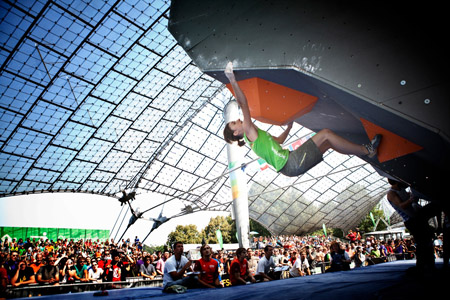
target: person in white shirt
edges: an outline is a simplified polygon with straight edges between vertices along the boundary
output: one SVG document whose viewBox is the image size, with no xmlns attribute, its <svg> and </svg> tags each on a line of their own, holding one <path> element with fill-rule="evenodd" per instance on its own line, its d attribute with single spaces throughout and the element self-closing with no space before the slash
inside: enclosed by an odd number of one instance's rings
<svg viewBox="0 0 450 300">
<path fill-rule="evenodd" d="M 94 282 L 102 282 L 101 277 L 101 276 L 103 273 L 103 269 L 98 267 L 98 266 L 97 262 L 92 262 L 92 267 L 89 269 L 88 274 L 89 281 Z"/>
<path fill-rule="evenodd" d="M 259 260 L 256 272 L 256 276 L 255 277 L 258 281 L 258 276 L 261 281 L 270 281 L 274 279 L 273 277 L 269 275 L 271 270 L 271 268 L 275 268 L 276 266 L 275 264 L 272 256 L 273 252 L 273 247 L 269 245 L 266 245 L 264 249 L 264 256 Z"/>
<path fill-rule="evenodd" d="M 176 285 L 178 286 L 182 286 L 186 288 L 194 288 L 198 286 L 198 277 L 194 276 L 184 276 L 186 271 L 189 271 L 193 261 L 187 259 L 186 257 L 182 255 L 184 251 L 184 247 L 182 242 L 175 242 L 173 248 L 174 252 L 172 256 L 168 258 L 164 265 L 163 286 L 163 292 L 167 292 L 169 287 Z"/>
<path fill-rule="evenodd" d="M 294 255 L 295 261 L 292 267 L 289 272 L 290 276 L 293 277 L 297 277 L 304 276 L 306 275 L 305 271 L 308 272 L 309 270 L 309 264 L 306 258 L 306 253 L 304 253 L 304 257 L 303 262 L 300 256 L 297 252 L 292 252 L 293 257 Z"/>
</svg>

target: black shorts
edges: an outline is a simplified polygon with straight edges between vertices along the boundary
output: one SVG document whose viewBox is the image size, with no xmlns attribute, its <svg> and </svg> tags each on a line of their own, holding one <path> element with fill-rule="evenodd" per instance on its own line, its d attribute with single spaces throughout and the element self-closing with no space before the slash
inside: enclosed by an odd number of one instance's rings
<svg viewBox="0 0 450 300">
<path fill-rule="evenodd" d="M 323 156 L 320 150 L 311 138 L 295 150 L 289 153 L 289 158 L 285 165 L 279 172 L 286 176 L 293 177 L 298 176 L 306 172 L 313 167 L 319 163 L 323 160 Z"/>
</svg>

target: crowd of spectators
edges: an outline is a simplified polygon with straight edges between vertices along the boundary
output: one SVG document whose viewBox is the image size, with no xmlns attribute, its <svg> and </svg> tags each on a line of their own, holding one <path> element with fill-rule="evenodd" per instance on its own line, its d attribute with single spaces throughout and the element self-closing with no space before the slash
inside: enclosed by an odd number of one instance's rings
<svg viewBox="0 0 450 300">
<path fill-rule="evenodd" d="M 126 239 L 116 243 L 113 239 L 103 242 L 90 240 L 55 240 L 33 239 L 5 240 L 0 242 L 0 276 L 3 293 L 7 287 L 13 288 L 31 285 L 57 285 L 80 282 L 107 282 L 126 281 L 127 277 L 140 277 L 150 280 L 163 277 L 164 271 L 164 263 L 172 255 L 169 250 L 150 253 L 143 250 L 143 245 L 136 236 L 135 242 Z M 284 270 L 278 278 L 312 275 L 323 265 L 326 272 L 347 270 L 351 267 L 363 267 L 375 259 L 386 261 L 393 259 L 413 259 L 415 254 L 413 239 L 401 239 L 382 241 L 369 237 L 363 239 L 351 232 L 346 238 L 340 240 L 329 237 L 291 236 L 265 237 L 255 238 L 251 246 L 247 251 L 247 258 L 251 274 L 256 275 L 258 263 L 265 255 L 264 250 L 266 245 L 272 246 L 275 265 Z M 225 284 L 229 274 L 230 263 L 236 255 L 235 251 L 218 250 L 211 256 L 219 261 L 221 278 Z M 437 256 L 443 244 L 436 241 Z"/>
</svg>

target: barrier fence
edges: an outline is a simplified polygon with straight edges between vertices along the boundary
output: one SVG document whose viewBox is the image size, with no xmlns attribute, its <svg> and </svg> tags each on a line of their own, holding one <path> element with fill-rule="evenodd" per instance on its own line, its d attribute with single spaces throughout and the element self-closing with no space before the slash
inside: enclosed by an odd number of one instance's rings
<svg viewBox="0 0 450 300">
<path fill-rule="evenodd" d="M 52 286 L 47 284 L 31 284 L 24 287 L 13 287 L 9 285 L 6 291 L 7 298 L 33 297 L 36 296 L 61 294 L 70 293 L 78 293 L 88 291 L 101 291 L 115 289 L 141 287 L 161 287 L 163 280 L 160 276 L 152 280 L 139 277 L 128 277 L 126 281 L 110 282 L 85 283 L 79 282 L 69 284 L 65 283 L 56 286 Z M 405 259 L 403 255 L 388 255 L 390 256 L 375 258 L 371 257 L 367 257 L 364 264 L 366 266 L 392 261 Z M 312 274 L 324 274 L 331 264 L 330 262 L 321 262 L 316 264 L 315 267 L 310 269 Z M 229 277 L 226 273 L 222 278 L 226 287 L 231 285 L 229 282 Z M 281 278 L 289 278 L 288 271 L 285 271 L 285 274 L 282 274 Z M 352 262 L 351 268 L 354 267 Z"/>
</svg>

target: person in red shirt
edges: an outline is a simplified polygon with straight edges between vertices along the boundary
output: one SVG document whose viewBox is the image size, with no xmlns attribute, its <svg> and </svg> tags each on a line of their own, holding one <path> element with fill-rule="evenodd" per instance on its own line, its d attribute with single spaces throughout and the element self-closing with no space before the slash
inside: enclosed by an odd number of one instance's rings
<svg viewBox="0 0 450 300">
<path fill-rule="evenodd" d="M 230 269 L 230 281 L 232 285 L 250 284 L 246 281 L 248 280 L 252 283 L 256 282 L 255 278 L 249 273 L 248 264 L 247 260 L 245 258 L 247 254 L 245 248 L 238 248 L 236 252 L 236 258 L 231 262 Z"/>
<path fill-rule="evenodd" d="M 214 259 L 212 259 L 212 251 L 210 246 L 206 244 L 203 244 L 200 249 L 201 258 L 195 263 L 194 271 L 199 272 L 198 279 L 199 284 L 204 287 L 211 288 L 222 287 L 219 280 L 218 262 Z"/>
<path fill-rule="evenodd" d="M 351 230 L 349 230 L 349 232 L 347 236 L 347 237 L 351 242 L 355 242 L 356 240 L 356 234 Z"/>
</svg>

